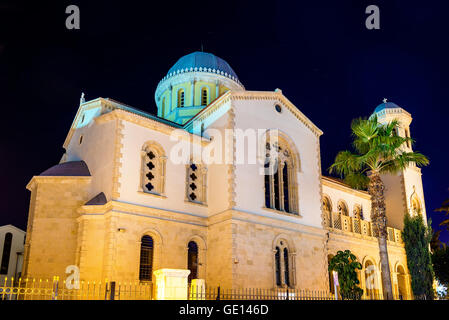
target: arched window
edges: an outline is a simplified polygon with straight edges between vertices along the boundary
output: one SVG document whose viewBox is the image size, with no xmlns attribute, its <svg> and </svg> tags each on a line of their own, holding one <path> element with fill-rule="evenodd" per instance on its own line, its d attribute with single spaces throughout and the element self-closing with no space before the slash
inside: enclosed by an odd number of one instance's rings
<svg viewBox="0 0 449 320">
<path fill-rule="evenodd" d="M 339 201 L 338 204 L 338 213 L 342 215 L 349 216 L 348 210 L 346 205 L 343 201 Z"/>
<path fill-rule="evenodd" d="M 1 261 L 0 274 L 7 274 L 8 272 L 9 263 L 13 236 L 12 233 L 9 232 L 5 234 L 4 241 L 2 259 Z"/>
<path fill-rule="evenodd" d="M 152 237 L 148 236 L 149 235 L 144 235 L 141 239 L 140 261 L 139 278 L 142 281 L 152 281 L 153 257 L 153 253 L 154 245 Z"/>
<path fill-rule="evenodd" d="M 178 91 L 178 107 L 184 107 L 185 103 L 185 93 L 183 89 L 182 89 Z"/>
<path fill-rule="evenodd" d="M 292 261 L 288 247 L 287 242 L 281 239 L 277 241 L 274 251 L 274 256 L 275 278 L 276 286 L 281 287 L 292 287 L 292 280 L 294 276 L 291 267 Z"/>
<path fill-rule="evenodd" d="M 161 146 L 154 142 L 148 142 L 143 146 L 142 150 L 141 191 L 157 195 L 161 195 L 164 193 L 165 181 L 165 168 L 166 158 L 163 150 Z"/>
<path fill-rule="evenodd" d="M 281 261 L 280 248 L 278 247 L 276 247 L 275 254 L 275 270 L 276 284 L 277 286 L 281 286 L 282 285 L 281 278 Z"/>
<path fill-rule="evenodd" d="M 201 104 L 202 106 L 206 106 L 208 103 L 208 89 L 204 87 L 203 89 L 202 87 L 201 94 Z"/>
<path fill-rule="evenodd" d="M 358 219 L 362 219 L 363 218 L 362 213 L 362 209 L 360 205 L 356 205 L 354 206 L 354 210 L 353 212 L 354 218 Z"/>
<path fill-rule="evenodd" d="M 404 269 L 401 265 L 398 265 L 397 270 L 397 278 L 398 282 L 397 284 L 398 296 L 399 300 L 403 300 L 408 298 L 407 289 L 407 280 L 406 275 Z"/>
<path fill-rule="evenodd" d="M 280 136 L 273 140 L 267 137 L 266 150 L 266 155 L 264 169 L 264 181 L 265 203 L 265 207 L 298 215 L 297 192 L 296 173 L 298 170 L 297 160 L 295 160 L 296 155 L 287 141 Z"/>
<path fill-rule="evenodd" d="M 191 240 L 188 244 L 188 269 L 191 271 L 188 277 L 188 281 L 191 282 L 192 279 L 197 279 L 198 277 L 198 247 L 196 242 Z"/>
<path fill-rule="evenodd" d="M 380 292 L 379 287 L 377 271 L 375 264 L 370 260 L 365 261 L 365 285 L 366 289 L 365 291 L 368 298 L 373 299 L 377 299 Z"/>
<path fill-rule="evenodd" d="M 203 165 L 191 161 L 186 167 L 186 200 L 192 202 L 203 204 L 205 204 L 207 199 L 206 195 L 207 185 L 207 168 Z"/>
<path fill-rule="evenodd" d="M 324 215 L 326 226 L 331 227 L 332 225 L 332 208 L 330 199 L 326 196 L 324 198 L 323 196 L 322 208 L 323 206 Z"/>
</svg>

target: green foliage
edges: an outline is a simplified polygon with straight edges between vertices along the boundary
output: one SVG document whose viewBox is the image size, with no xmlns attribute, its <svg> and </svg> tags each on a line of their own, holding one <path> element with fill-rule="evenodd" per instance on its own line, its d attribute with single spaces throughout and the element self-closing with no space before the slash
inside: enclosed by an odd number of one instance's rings
<svg viewBox="0 0 449 320">
<path fill-rule="evenodd" d="M 432 255 L 432 261 L 435 275 L 439 282 L 449 288 L 449 246 L 444 244 L 440 247 L 435 249 Z"/>
<path fill-rule="evenodd" d="M 414 296 L 425 296 L 431 299 L 434 297 L 433 283 L 434 277 L 434 273 L 432 265 L 430 249 L 429 248 L 432 237 L 432 230 L 424 224 L 423 216 L 419 213 L 418 213 L 412 217 L 407 212 L 404 217 L 404 228 L 402 232 L 402 236 L 405 246 L 407 257 L 407 263 L 411 276 L 411 284 Z"/>
<path fill-rule="evenodd" d="M 417 152 L 404 152 L 402 146 L 408 142 L 413 143 L 412 138 L 402 137 L 394 134 L 399 125 L 398 121 L 394 120 L 386 124 L 382 124 L 378 123 L 377 115 L 373 115 L 369 119 L 359 118 L 352 121 L 351 128 L 353 139 L 353 147 L 356 152 L 348 151 L 340 151 L 337 155 L 334 162 L 329 169 L 330 173 L 335 172 L 344 177 L 345 182 L 357 189 L 363 189 L 367 187 L 369 180 L 367 176 L 368 172 L 387 173 L 394 173 L 406 168 L 409 164 L 413 162 L 418 166 L 428 165 L 429 161 L 425 156 Z"/>
<path fill-rule="evenodd" d="M 363 290 L 357 286 L 359 283 L 356 270 L 358 269 L 361 270 L 362 268 L 361 264 L 357 260 L 355 256 L 348 250 L 343 251 L 338 251 L 336 256 L 335 256 L 329 261 L 329 265 L 328 270 L 338 272 L 338 279 L 340 287 L 340 293 L 343 299 L 360 299 L 363 293 Z"/>
</svg>

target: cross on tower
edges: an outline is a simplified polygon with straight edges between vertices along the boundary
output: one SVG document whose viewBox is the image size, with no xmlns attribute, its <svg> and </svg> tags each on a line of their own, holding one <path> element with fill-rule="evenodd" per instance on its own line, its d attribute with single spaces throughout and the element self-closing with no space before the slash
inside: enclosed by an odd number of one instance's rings
<svg viewBox="0 0 449 320">
<path fill-rule="evenodd" d="M 387 103 L 387 98 L 384 98 L 383 101 L 383 103 Z"/>
</svg>

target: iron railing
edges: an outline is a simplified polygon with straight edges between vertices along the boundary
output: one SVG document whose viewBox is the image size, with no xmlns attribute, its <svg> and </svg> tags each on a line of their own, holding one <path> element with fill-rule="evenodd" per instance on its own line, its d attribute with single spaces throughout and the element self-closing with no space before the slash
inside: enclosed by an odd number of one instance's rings
<svg viewBox="0 0 449 320">
<path fill-rule="evenodd" d="M 65 282 L 59 280 L 59 276 L 52 279 L 36 279 L 27 278 L 23 279 L 5 278 L 0 285 L 0 299 L 13 300 L 151 300 L 153 296 L 153 288 L 152 283 L 129 282 L 101 281 L 80 281 L 78 285 L 71 286 L 67 286 Z"/>
</svg>

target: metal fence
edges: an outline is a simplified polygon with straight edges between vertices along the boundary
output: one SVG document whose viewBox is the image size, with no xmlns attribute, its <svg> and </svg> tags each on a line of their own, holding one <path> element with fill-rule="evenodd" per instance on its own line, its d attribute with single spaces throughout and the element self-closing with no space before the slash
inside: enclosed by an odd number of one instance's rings
<svg viewBox="0 0 449 320">
<path fill-rule="evenodd" d="M 251 288 L 229 289 L 217 287 L 197 286 L 190 286 L 189 289 L 188 299 L 191 300 L 384 300 L 384 297 L 379 293 L 373 293 L 361 295 L 357 295 L 342 297 L 340 295 L 336 298 L 334 294 L 328 291 L 305 290 L 285 288 L 267 289 Z M 406 298 L 401 295 L 395 295 L 392 300 L 406 300 Z M 414 297 L 414 300 L 428 300 L 430 297 L 422 296 Z"/>
<path fill-rule="evenodd" d="M 0 300 L 153 300 L 153 286 L 151 282 L 145 283 L 136 282 L 92 281 L 80 281 L 78 287 L 68 288 L 64 281 L 60 281 L 57 276 L 51 280 L 47 279 L 6 279 L 0 283 Z M 189 285 L 187 295 L 187 300 L 336 300 L 335 295 L 328 291 L 323 291 L 305 290 L 285 288 L 266 289 L 256 288 L 248 288 L 230 289 L 218 287 L 199 286 Z M 383 297 L 379 294 L 370 293 L 361 296 L 345 297 L 345 300 L 383 300 Z M 413 300 L 428 300 L 433 298 L 423 296 L 415 296 Z M 395 296 L 394 300 L 403 300 L 403 296 Z M 338 300 L 342 300 L 342 296 L 338 296 Z"/>
<path fill-rule="evenodd" d="M 5 300 L 151 300 L 153 296 L 153 287 L 151 283 L 130 282 L 98 281 L 80 281 L 78 285 L 68 289 L 64 281 L 60 281 L 58 277 L 54 277 L 52 280 L 46 279 L 6 279 L 0 283 L 0 299 Z"/>
</svg>

